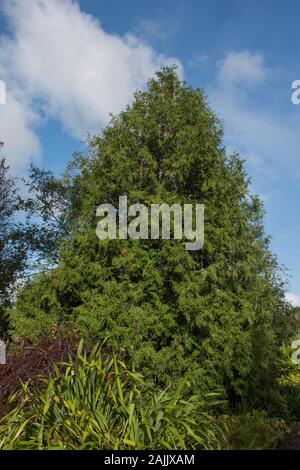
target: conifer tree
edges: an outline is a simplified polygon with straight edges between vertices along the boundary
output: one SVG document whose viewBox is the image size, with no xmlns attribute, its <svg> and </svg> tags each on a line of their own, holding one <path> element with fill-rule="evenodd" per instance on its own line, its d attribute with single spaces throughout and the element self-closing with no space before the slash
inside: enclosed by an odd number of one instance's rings
<svg viewBox="0 0 300 470">
<path fill-rule="evenodd" d="M 263 208 L 258 198 L 251 196 L 243 162 L 237 154 L 228 156 L 224 147 L 222 126 L 201 90 L 192 88 L 180 81 L 174 68 L 163 68 L 148 84 L 148 90 L 136 92 L 132 105 L 113 119 L 100 135 L 89 138 L 90 155 L 78 155 L 73 163 L 73 194 L 76 199 L 72 212 L 72 220 L 76 220 L 71 238 L 61 246 L 61 263 L 58 268 L 35 279 L 21 294 L 12 313 L 16 330 L 20 334 L 26 323 L 30 332 L 35 319 L 38 332 L 42 326 L 69 320 L 84 338 L 105 340 L 116 349 L 122 349 L 149 380 L 165 384 L 188 373 L 195 390 L 224 387 L 232 404 L 241 401 L 257 401 L 271 397 L 277 377 L 280 345 L 288 332 L 288 314 L 276 258 L 271 254 L 263 226 Z M 96 235 L 96 207 L 103 203 L 110 203 L 117 207 L 119 196 L 127 195 L 129 205 L 138 202 L 148 205 L 152 203 L 205 204 L 205 240 L 203 250 L 187 251 L 182 240 L 99 240 Z"/>
</svg>

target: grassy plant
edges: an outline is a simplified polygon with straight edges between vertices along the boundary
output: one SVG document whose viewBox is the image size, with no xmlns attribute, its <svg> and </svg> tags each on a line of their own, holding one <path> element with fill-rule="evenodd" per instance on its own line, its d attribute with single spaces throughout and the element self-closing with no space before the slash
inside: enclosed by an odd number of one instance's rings
<svg viewBox="0 0 300 470">
<path fill-rule="evenodd" d="M 255 450 L 272 449 L 278 446 L 286 437 L 290 430 L 289 426 L 287 424 L 283 419 L 273 418 L 269 418 L 265 412 L 261 411 L 254 411 L 254 412 L 238 416 L 224 416 L 220 419 L 226 423 L 228 445 L 230 449 L 241 450 Z"/>
<path fill-rule="evenodd" d="M 25 383 L 21 390 L 10 398 L 12 410 L 0 423 L 0 449 L 172 449 L 192 449 L 197 448 L 208 449 L 221 447 L 223 437 L 222 430 L 208 411 L 208 403 L 216 398 L 213 393 L 201 400 L 197 397 L 184 398 L 187 384 L 185 379 L 174 394 L 167 389 L 159 392 L 145 385 L 142 376 L 133 370 L 129 370 L 123 362 L 114 356 L 110 358 L 104 355 L 98 346 L 88 355 L 82 352 L 83 343 L 80 342 L 76 360 L 66 363 L 63 372 L 61 368 L 55 367 L 52 377 L 41 378 L 39 384 Z"/>
</svg>

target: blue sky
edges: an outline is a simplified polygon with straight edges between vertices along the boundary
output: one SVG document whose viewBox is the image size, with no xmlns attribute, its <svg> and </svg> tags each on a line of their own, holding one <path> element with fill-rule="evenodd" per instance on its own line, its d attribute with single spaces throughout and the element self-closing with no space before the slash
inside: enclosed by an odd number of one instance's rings
<svg viewBox="0 0 300 470">
<path fill-rule="evenodd" d="M 1 0 L 0 13 L 0 79 L 5 81 L 7 88 L 7 105 L 0 105 L 0 139 L 5 141 L 7 157 L 15 174 L 23 174 L 31 160 L 57 172 L 61 171 L 74 150 L 78 150 L 87 132 L 96 132 L 104 126 L 109 118 L 109 111 L 118 112 L 130 101 L 133 91 L 141 87 L 160 65 L 177 63 L 184 79 L 194 86 L 204 88 L 210 102 L 225 124 L 225 141 L 229 151 L 237 150 L 246 160 L 247 171 L 252 178 L 252 190 L 262 196 L 266 211 L 266 230 L 272 237 L 272 248 L 280 260 L 290 271 L 290 299 L 300 305 L 300 222 L 297 216 L 300 197 L 300 107 L 291 103 L 291 83 L 300 77 L 299 55 L 298 51 L 300 4 L 297 0 L 255 0 L 248 2 L 237 0 L 154 0 L 150 1 L 120 0 L 81 0 L 77 5 L 69 0 Z"/>
</svg>

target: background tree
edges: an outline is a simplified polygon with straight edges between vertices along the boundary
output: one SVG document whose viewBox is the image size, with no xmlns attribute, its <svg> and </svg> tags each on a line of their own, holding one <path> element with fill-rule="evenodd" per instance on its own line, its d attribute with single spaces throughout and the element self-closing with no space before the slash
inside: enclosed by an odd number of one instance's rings
<svg viewBox="0 0 300 470">
<path fill-rule="evenodd" d="M 6 335 L 8 324 L 8 318 L 6 314 L 6 310 L 12 298 L 13 288 L 19 276 L 25 267 L 26 263 L 27 244 L 24 238 L 24 233 L 21 229 L 20 225 L 16 223 L 15 215 L 18 209 L 15 182 L 8 174 L 8 168 L 6 165 L 5 160 L 0 154 L 0 336 Z"/>
<path fill-rule="evenodd" d="M 59 248 L 63 240 L 70 238 L 72 223 L 72 214 L 76 206 L 76 204 L 72 189 L 73 184 L 71 172 L 67 172 L 61 177 L 55 177 L 51 171 L 38 168 L 32 164 L 29 170 L 29 174 L 27 178 L 22 178 L 27 190 L 23 198 L 19 197 L 19 208 L 25 213 L 27 222 L 26 227 L 27 240 L 30 246 L 31 254 L 31 269 L 33 272 L 51 269 L 55 266 L 59 264 L 60 260 Z"/>
</svg>

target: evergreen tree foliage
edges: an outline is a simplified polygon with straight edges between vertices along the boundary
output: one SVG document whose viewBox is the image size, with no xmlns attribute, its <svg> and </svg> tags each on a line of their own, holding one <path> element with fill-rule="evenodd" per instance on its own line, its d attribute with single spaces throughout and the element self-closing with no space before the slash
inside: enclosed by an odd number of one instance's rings
<svg viewBox="0 0 300 470">
<path fill-rule="evenodd" d="M 29 336 L 51 330 L 53 324 L 69 322 L 86 338 L 106 340 L 111 347 L 125 350 L 127 355 L 149 380 L 164 385 L 188 373 L 195 390 L 208 390 L 223 386 L 231 403 L 258 403 L 262 400 L 272 401 L 279 370 L 280 347 L 289 332 L 289 316 L 277 261 L 270 251 L 263 225 L 263 208 L 258 198 L 251 196 L 243 162 L 237 154 L 228 156 L 224 148 L 222 125 L 208 104 L 204 93 L 181 82 L 173 68 L 163 68 L 148 84 L 148 90 L 137 92 L 131 105 L 123 112 L 113 118 L 100 135 L 89 138 L 90 155 L 77 155 L 69 169 L 72 179 L 73 205 L 69 207 L 70 217 L 74 222 L 72 235 L 60 246 L 60 265 L 49 273 L 38 276 L 22 291 L 11 313 L 16 334 Z M 203 250 L 187 251 L 182 240 L 99 240 L 96 235 L 96 207 L 103 203 L 110 203 L 117 207 L 119 196 L 127 195 L 129 205 L 138 202 L 148 205 L 152 203 L 205 204 L 205 240 Z"/>
</svg>

